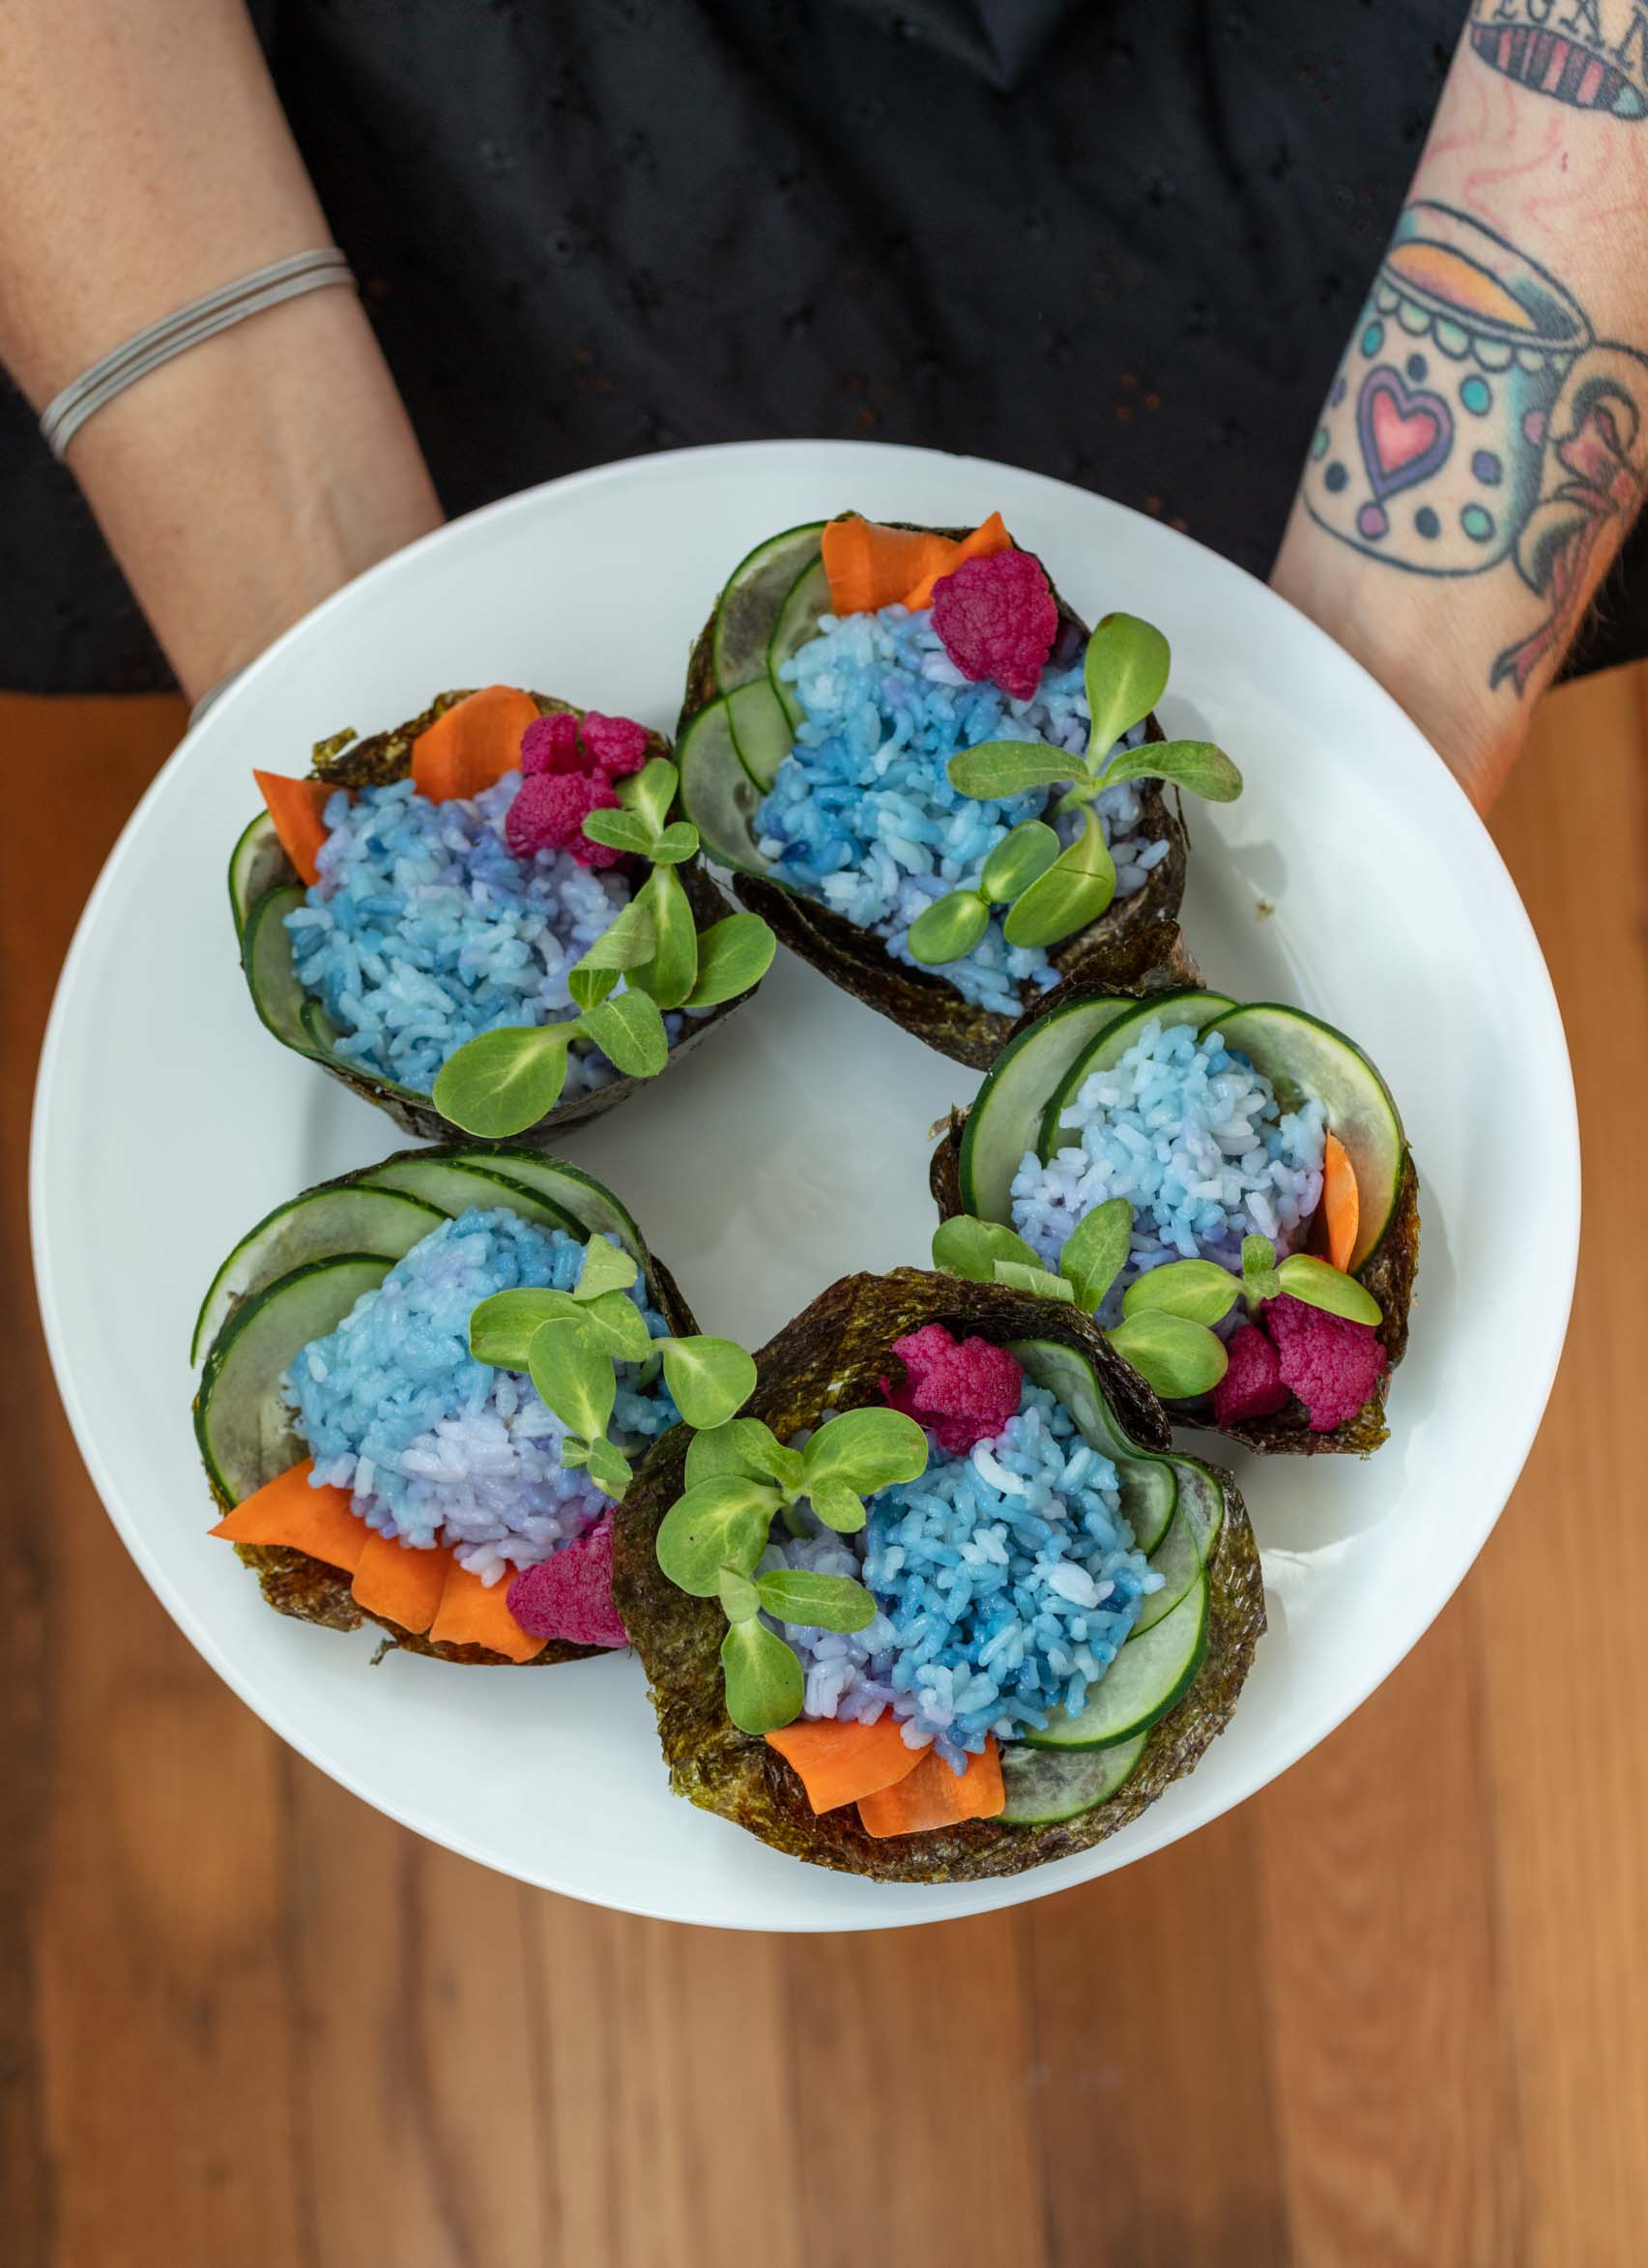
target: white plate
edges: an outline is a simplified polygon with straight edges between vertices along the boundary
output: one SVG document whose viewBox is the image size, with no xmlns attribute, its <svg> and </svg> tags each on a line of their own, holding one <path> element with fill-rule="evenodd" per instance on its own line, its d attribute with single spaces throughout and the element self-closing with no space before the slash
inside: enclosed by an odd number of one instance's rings
<svg viewBox="0 0 1648 2268">
<path fill-rule="evenodd" d="M 418 1831 L 530 1882 L 654 1917 L 761 1929 L 843 1929 L 946 1919 L 1044 1895 L 1134 1860 L 1227 1811 L 1320 1741 L 1388 1673 L 1459 1585 L 1509 1494 L 1534 1437 L 1563 1340 L 1577 1239 L 1577 1147 L 1570 1065 L 1546 969 L 1512 883 L 1463 797 L 1402 712 L 1328 638 L 1256 581 L 1163 526 L 1066 485 L 991 463 L 870 445 L 791 443 L 682 451 L 584 474 L 508 500 L 426 538 L 339 594 L 267 653 L 189 735 L 138 806 L 91 898 L 59 986 L 37 1095 L 32 1187 L 37 1279 L 56 1375 L 89 1470 L 135 1561 L 186 1634 L 266 1722 L 336 1779 Z M 188 1333 L 204 1285 L 240 1234 L 283 1196 L 400 1146 L 391 1123 L 272 1040 L 254 1021 L 234 955 L 223 880 L 228 850 L 254 805 L 250 769 L 301 770 L 310 742 L 349 722 L 367 731 L 418 711 L 439 686 L 505 680 L 673 727 L 687 650 L 725 573 L 764 535 L 845 507 L 925 522 L 977 521 L 998 507 L 1087 618 L 1121 605 L 1163 625 L 1176 654 L 1168 729 L 1215 735 L 1246 769 L 1247 794 L 1230 808 L 1196 807 L 1187 933 L 1211 981 L 1240 997 L 1292 998 L 1349 1028 L 1383 1068 L 1401 1103 L 1424 1180 L 1424 1250 L 1411 1350 L 1392 1394 L 1393 1439 L 1373 1461 L 1237 1458 L 1265 1560 L 1271 1627 L 1229 1731 L 1140 1822 L 1092 1851 L 1000 1882 L 927 1888 L 874 1884 L 795 1863 L 669 1794 L 639 1667 L 632 1655 L 535 1673 L 467 1672 L 403 1655 L 372 1670 L 373 1633 L 345 1639 L 271 1614 L 233 1553 L 204 1537 L 210 1508 L 189 1428 Z M 704 1326 L 756 1343 L 843 1271 L 927 1259 L 929 1125 L 977 1083 L 785 955 L 758 1001 L 650 1094 L 566 1141 L 566 1153 L 613 1182 L 679 1276 Z M 1518 1360 L 1501 1359 L 1503 1318 L 1516 1314 Z M 1541 1297 L 1527 1300 L 1524 1255 L 1540 1256 Z"/>
</svg>

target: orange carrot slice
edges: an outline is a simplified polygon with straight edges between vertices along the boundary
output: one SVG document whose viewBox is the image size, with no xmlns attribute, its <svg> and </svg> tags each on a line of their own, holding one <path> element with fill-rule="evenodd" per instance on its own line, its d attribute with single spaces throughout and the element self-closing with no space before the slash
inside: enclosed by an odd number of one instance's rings
<svg viewBox="0 0 1648 2268">
<path fill-rule="evenodd" d="M 768 1744 L 784 1757 L 800 1779 L 816 1815 L 878 1793 L 906 1778 L 923 1761 L 924 1751 L 905 1744 L 898 1720 L 885 1713 L 874 1723 L 832 1720 L 800 1720 L 766 1735 Z"/>
<path fill-rule="evenodd" d="M 907 592 L 923 578 L 943 573 L 958 548 L 952 539 L 920 531 L 899 530 L 854 516 L 826 523 L 822 539 L 823 558 L 830 588 L 831 609 L 836 615 L 871 611 L 903 600 Z"/>
<path fill-rule="evenodd" d="M 294 1547 L 328 1564 L 348 1570 L 356 1569 L 371 1532 L 351 1507 L 349 1493 L 335 1486 L 310 1487 L 311 1458 L 287 1469 L 256 1491 L 211 1529 L 210 1533 L 240 1543 Z"/>
<path fill-rule="evenodd" d="M 1359 1192 L 1353 1167 L 1344 1147 L 1331 1131 L 1325 1136 L 1322 1201 L 1327 1236 L 1327 1254 L 1332 1265 L 1344 1271 L 1348 1270 L 1355 1248 L 1359 1226 Z"/>
<path fill-rule="evenodd" d="M 380 1614 L 416 1634 L 427 1631 L 435 1617 L 451 1561 L 449 1552 L 444 1549 L 416 1550 L 369 1529 L 355 1570 L 352 1591 L 357 1604 L 369 1613 Z"/>
<path fill-rule="evenodd" d="M 958 1776 L 933 1748 L 925 1752 L 917 1768 L 893 1786 L 859 1799 L 859 1818 L 866 1832 L 875 1839 L 930 1831 L 971 1818 L 995 1817 L 1005 1807 L 1004 1786 L 995 1735 L 988 1735 L 984 1754 L 969 1757 L 965 1772 Z"/>
<path fill-rule="evenodd" d="M 967 560 L 984 557 L 1014 546 L 998 510 L 959 543 L 951 542 L 947 561 L 928 573 L 903 596 L 903 603 L 912 612 L 932 605 L 935 582 Z"/>
<path fill-rule="evenodd" d="M 449 1566 L 429 1635 L 435 1643 L 481 1645 L 517 1663 L 527 1662 L 542 1651 L 546 1641 L 524 1630 L 509 1612 L 506 1601 L 509 1585 L 507 1577 L 489 1586 L 454 1561 Z"/>
<path fill-rule="evenodd" d="M 320 780 L 299 779 L 254 770 L 254 778 L 263 796 L 282 847 L 305 886 L 313 886 L 319 876 L 315 857 L 326 839 L 327 832 L 322 814 L 335 788 Z"/>
<path fill-rule="evenodd" d="M 519 765 L 521 737 L 539 713 L 531 694 L 498 683 L 472 693 L 447 711 L 413 742 L 412 775 L 416 792 L 433 801 L 475 797 Z"/>
</svg>

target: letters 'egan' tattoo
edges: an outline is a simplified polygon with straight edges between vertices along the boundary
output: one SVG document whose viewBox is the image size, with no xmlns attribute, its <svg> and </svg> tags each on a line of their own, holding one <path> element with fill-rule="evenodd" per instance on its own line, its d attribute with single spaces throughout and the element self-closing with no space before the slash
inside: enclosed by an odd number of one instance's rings
<svg viewBox="0 0 1648 2268">
<path fill-rule="evenodd" d="M 1577 300 L 1558 279 L 1478 220 L 1439 202 L 1414 201 L 1404 210 L 1321 413 L 1300 489 L 1305 508 L 1319 525 L 1347 544 L 1410 573 L 1455 578 L 1513 567 L 1546 611 L 1491 666 L 1489 683 L 1524 693 L 1546 657 L 1560 654 L 1577 622 L 1599 544 L 1622 535 L 1648 489 L 1648 357 L 1598 339 Z"/>
<path fill-rule="evenodd" d="M 1492 69 L 1530 89 L 1580 110 L 1600 111 L 1628 121 L 1648 118 L 1648 0 L 1473 0 L 1469 38 L 1473 52 Z"/>
</svg>

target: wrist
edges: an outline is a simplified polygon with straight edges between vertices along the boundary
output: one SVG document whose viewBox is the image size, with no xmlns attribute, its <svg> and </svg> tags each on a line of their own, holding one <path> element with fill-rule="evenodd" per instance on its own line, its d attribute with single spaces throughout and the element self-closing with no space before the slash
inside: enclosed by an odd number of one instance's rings
<svg viewBox="0 0 1648 2268">
<path fill-rule="evenodd" d="M 211 338 L 133 385 L 86 422 L 69 452 L 72 468 L 186 692 L 193 699 L 248 662 L 286 627 L 354 575 L 441 522 L 440 508 L 403 409 L 355 294 L 332 289 L 291 301 Z"/>
</svg>

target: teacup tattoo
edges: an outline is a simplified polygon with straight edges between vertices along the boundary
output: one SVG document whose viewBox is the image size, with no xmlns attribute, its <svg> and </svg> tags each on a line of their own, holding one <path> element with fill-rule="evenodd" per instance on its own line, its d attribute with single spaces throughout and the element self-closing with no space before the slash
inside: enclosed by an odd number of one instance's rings
<svg viewBox="0 0 1648 2268">
<path fill-rule="evenodd" d="M 1561 645 L 1582 599 L 1592 551 L 1610 528 L 1621 533 L 1642 500 L 1648 458 L 1641 405 L 1648 401 L 1648 360 L 1627 348 L 1598 341 L 1581 307 L 1557 279 L 1474 218 L 1437 203 L 1417 201 L 1405 208 L 1322 412 L 1300 490 L 1311 516 L 1340 539 L 1409 572 L 1440 576 L 1478 575 L 1511 559 L 1527 586 L 1548 603 L 1546 623 L 1496 658 L 1489 680 L 1523 691 L 1547 653 Z"/>
</svg>

